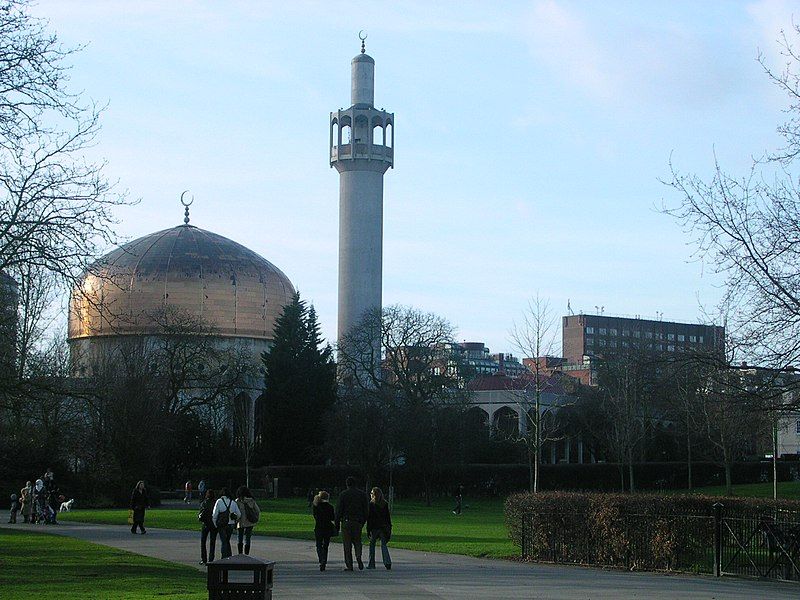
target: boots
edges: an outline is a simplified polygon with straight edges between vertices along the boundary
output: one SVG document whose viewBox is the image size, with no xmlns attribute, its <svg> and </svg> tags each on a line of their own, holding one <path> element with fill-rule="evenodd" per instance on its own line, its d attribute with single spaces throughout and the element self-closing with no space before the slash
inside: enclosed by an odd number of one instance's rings
<svg viewBox="0 0 800 600">
<path fill-rule="evenodd" d="M 245 555 L 249 555 L 250 549 L 250 543 L 246 543 L 244 547 L 244 553 Z"/>
<path fill-rule="evenodd" d="M 238 554 L 242 554 L 243 552 L 243 544 L 241 543 L 239 543 L 237 544 Z"/>
</svg>

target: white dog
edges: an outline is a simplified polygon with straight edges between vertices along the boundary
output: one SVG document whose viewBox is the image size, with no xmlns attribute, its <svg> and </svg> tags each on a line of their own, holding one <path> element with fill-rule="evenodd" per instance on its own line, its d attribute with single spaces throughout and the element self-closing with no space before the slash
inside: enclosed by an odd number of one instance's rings
<svg viewBox="0 0 800 600">
<path fill-rule="evenodd" d="M 69 500 L 61 503 L 59 512 L 70 512 L 75 501 L 74 499 L 69 499 Z"/>
</svg>

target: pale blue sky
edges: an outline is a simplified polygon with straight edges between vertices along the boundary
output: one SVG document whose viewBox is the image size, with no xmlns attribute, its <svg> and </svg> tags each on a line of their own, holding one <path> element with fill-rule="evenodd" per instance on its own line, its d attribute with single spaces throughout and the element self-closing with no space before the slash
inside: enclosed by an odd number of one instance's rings
<svg viewBox="0 0 800 600">
<path fill-rule="evenodd" d="M 41 0 L 36 9 L 67 44 L 89 43 L 75 59 L 71 85 L 108 106 L 96 154 L 109 160 L 108 174 L 141 203 L 119 211 L 121 234 L 131 239 L 182 222 L 178 197 L 185 188 L 195 195 L 191 224 L 223 234 L 255 250 L 281 268 L 318 310 L 326 338 L 336 337 L 338 174 L 328 166 L 328 112 L 349 105 L 350 60 L 358 51 L 357 30 L 368 30 L 367 52 L 376 59 L 376 105 L 396 113 L 396 168 L 385 175 L 384 304 L 405 303 L 446 316 L 459 328 L 459 339 L 486 342 L 493 351 L 512 351 L 507 332 L 534 293 L 550 299 L 558 316 L 564 314 L 568 298 L 575 312 L 603 305 L 607 314 L 663 315 L 666 320 L 698 320 L 701 304 L 714 304 L 719 281 L 690 258 L 692 250 L 678 226 L 655 207 L 678 200 L 658 179 L 668 177 L 670 156 L 678 169 L 710 174 L 714 150 L 724 168 L 744 173 L 751 157 L 780 144 L 775 129 L 783 117 L 784 98 L 768 81 L 755 60 L 759 48 L 777 59 L 775 39 L 800 11 L 800 2 L 450 2 L 309 2 L 93 1 Z"/>
</svg>

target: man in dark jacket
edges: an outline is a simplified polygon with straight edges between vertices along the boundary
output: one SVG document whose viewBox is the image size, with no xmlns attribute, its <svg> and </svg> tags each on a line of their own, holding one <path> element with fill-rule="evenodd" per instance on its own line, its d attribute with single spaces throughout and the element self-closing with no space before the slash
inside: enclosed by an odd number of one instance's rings
<svg viewBox="0 0 800 600">
<path fill-rule="evenodd" d="M 368 499 L 366 493 L 355 487 L 355 481 L 354 477 L 348 477 L 346 481 L 347 489 L 340 494 L 337 502 L 335 527 L 338 532 L 341 528 L 346 570 L 353 571 L 353 546 L 355 546 L 356 558 L 359 569 L 363 569 L 361 533 L 368 516 Z"/>
</svg>

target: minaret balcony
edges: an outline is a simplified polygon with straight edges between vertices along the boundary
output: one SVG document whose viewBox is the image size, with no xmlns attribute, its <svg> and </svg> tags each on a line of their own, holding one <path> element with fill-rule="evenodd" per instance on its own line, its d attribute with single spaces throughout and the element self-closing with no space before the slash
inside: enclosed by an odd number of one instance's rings
<svg viewBox="0 0 800 600">
<path fill-rule="evenodd" d="M 357 142 L 338 145 L 331 148 L 331 154 L 330 158 L 331 162 L 344 159 L 362 159 L 383 161 L 393 163 L 393 148 L 380 145 L 373 145 Z"/>
</svg>

